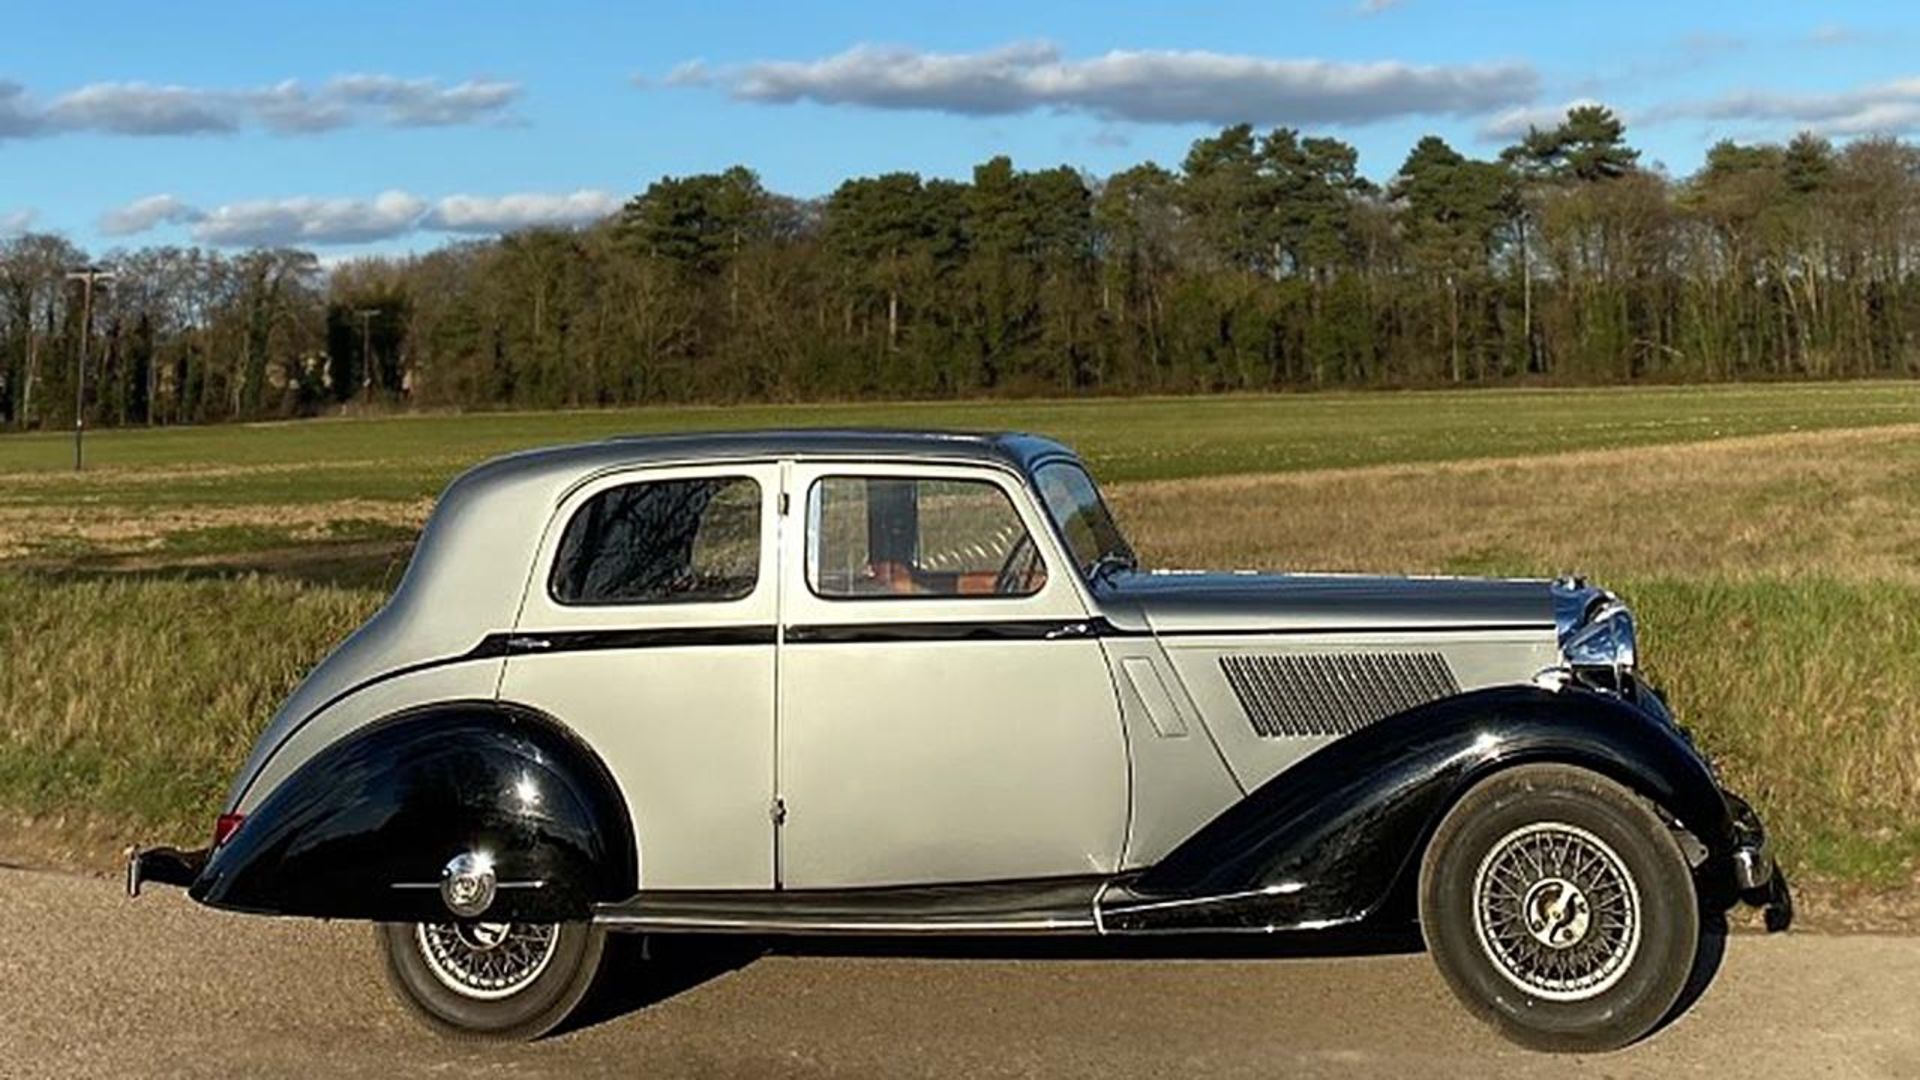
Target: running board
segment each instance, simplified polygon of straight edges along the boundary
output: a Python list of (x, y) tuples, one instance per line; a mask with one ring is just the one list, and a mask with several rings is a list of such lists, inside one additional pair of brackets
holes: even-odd
[(597, 905), (593, 922), (614, 929), (663, 932), (817, 935), (988, 935), (1096, 933), (1095, 901), (1107, 878), (1076, 878), (960, 885), (811, 890), (646, 891), (620, 903)]

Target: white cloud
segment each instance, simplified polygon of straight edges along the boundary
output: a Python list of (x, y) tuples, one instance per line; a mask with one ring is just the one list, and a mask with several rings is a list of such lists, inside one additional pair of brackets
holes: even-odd
[(337, 77), (327, 84), (327, 94), (344, 102), (377, 108), (388, 125), (404, 127), (459, 125), (500, 118), (503, 111), (520, 95), (519, 83), (497, 80), (470, 80), (445, 88), (432, 79), (404, 79), (388, 75), (359, 74)]
[(1861, 40), (1862, 35), (1852, 27), (1838, 23), (1826, 23), (1815, 27), (1808, 35), (1808, 40), (1815, 45), (1832, 46), (1851, 44)]
[(146, 232), (162, 224), (186, 224), (202, 220), (202, 213), (171, 194), (159, 194), (139, 199), (125, 206), (109, 211), (100, 217), (99, 230), (106, 236), (125, 236)]
[(249, 201), (220, 206), (207, 212), (192, 226), (190, 233), (197, 242), (223, 246), (270, 246), (309, 244), (322, 245), (361, 243), (391, 239), (413, 231), (428, 207), (423, 199), (398, 190), (385, 192), (371, 200), (305, 197)]
[(274, 85), (245, 92), (244, 98), (254, 117), (270, 131), (286, 135), (315, 133), (333, 130), (349, 125), (355, 119), (351, 109), (341, 101), (318, 98), (294, 80), (289, 79)]
[(532, 227), (576, 227), (591, 224), (619, 210), (622, 201), (609, 192), (583, 188), (570, 193), (514, 193), (496, 196), (452, 195), (433, 202), (403, 190), (390, 190), (370, 199), (301, 196), (241, 201), (204, 209), (169, 194), (150, 195), (103, 215), (99, 226), (105, 235), (123, 236), (147, 232), (164, 225), (184, 225), (193, 242), (225, 247), (350, 245), (395, 239), (419, 232), (490, 234)]
[(678, 64), (662, 78), (662, 85), (677, 87), (686, 86), (707, 86), (712, 80), (712, 74), (705, 61), (700, 59), (694, 59)]
[(25, 136), (37, 133), (44, 121), (26, 99), (24, 87), (17, 83), (0, 79), (0, 138)]
[(462, 233), (496, 233), (531, 227), (566, 227), (590, 224), (617, 212), (622, 204), (620, 199), (606, 191), (584, 189), (565, 194), (522, 193), (495, 197), (456, 195), (441, 199), (423, 222), (425, 228)]
[(1880, 134), (1905, 134), (1920, 130), (1920, 78), (1907, 78), (1839, 92), (1793, 94), (1759, 91), (1736, 92), (1703, 101), (1679, 103), (1659, 108), (1654, 119), (1694, 118), (1733, 121), (1807, 129), (1833, 136)]
[[(1110, 121), (1352, 125), (1411, 115), (1472, 115), (1522, 104), (1533, 98), (1540, 80), (1533, 68), (1523, 63), (1444, 65), (1267, 58), (1202, 51), (1114, 51), (1087, 59), (1067, 59), (1050, 43), (1029, 41), (971, 53), (935, 53), (900, 47), (863, 45), (814, 61), (761, 61), (711, 72), (695, 68), (701, 80), (710, 78), (738, 100), (772, 103), (810, 102), (884, 109), (938, 111), (970, 116), (1004, 115), (1043, 109), (1082, 112)], [(675, 80), (682, 85), (695, 79), (683, 64)]]
[(311, 90), (295, 80), (235, 90), (127, 82), (103, 82), (78, 87), (40, 106), (17, 84), (0, 80), (0, 138), (84, 132), (145, 136), (221, 134), (256, 126), (280, 134), (316, 133), (351, 125), (376, 123), (397, 127), (438, 126), (506, 121), (522, 90), (518, 83), (495, 80), (471, 80), (446, 87), (432, 79), (405, 79), (388, 75), (348, 75)]
[(55, 99), (46, 112), (47, 127), (54, 130), (78, 130), (137, 135), (172, 135), (235, 131), (239, 125), (239, 117), (215, 94), (179, 86), (158, 86), (141, 83), (101, 83), (85, 86)]
[(32, 225), (38, 214), (34, 209), (19, 209), (0, 213), (0, 236), (12, 236), (26, 232)]
[(1525, 136), (1531, 127), (1549, 131), (1563, 122), (1569, 110), (1579, 107), (1601, 104), (1590, 98), (1577, 98), (1558, 105), (1518, 106), (1497, 112), (1480, 125), (1475, 134), (1482, 142), (1510, 142)]

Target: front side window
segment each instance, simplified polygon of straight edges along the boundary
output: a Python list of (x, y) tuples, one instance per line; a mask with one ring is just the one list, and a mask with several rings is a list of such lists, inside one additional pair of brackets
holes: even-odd
[(1039, 467), (1033, 477), (1043, 502), (1082, 574), (1092, 577), (1103, 567), (1134, 567), (1137, 563), (1136, 557), (1119, 529), (1093, 481), (1084, 468), (1071, 462), (1057, 461)]
[(597, 493), (572, 516), (562, 537), (549, 580), (551, 596), (564, 605), (643, 604), (728, 601), (751, 594), (758, 578), (761, 500), (759, 483), (745, 476), (661, 480), (623, 485)]
[(1013, 597), (1037, 594), (1047, 580), (1044, 563), (1008, 496), (994, 483), (972, 480), (839, 476), (817, 480), (809, 494), (808, 577), (814, 592), (825, 598), (944, 597)]

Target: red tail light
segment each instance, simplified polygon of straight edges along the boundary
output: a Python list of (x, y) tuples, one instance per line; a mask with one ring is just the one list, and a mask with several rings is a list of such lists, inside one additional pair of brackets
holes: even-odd
[(217, 818), (213, 838), (213, 846), (217, 848), (224, 844), (241, 827), (246, 815), (238, 814), (222, 814)]

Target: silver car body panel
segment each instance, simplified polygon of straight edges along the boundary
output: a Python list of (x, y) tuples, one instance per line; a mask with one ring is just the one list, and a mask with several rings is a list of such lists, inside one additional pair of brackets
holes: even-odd
[[(506, 661), (500, 696), (559, 719), (596, 751), (609, 769), (633, 819), (640, 882), (647, 888), (740, 889), (772, 888), (775, 870), (772, 829), (775, 645), (770, 635), (762, 642), (652, 645), (604, 650), (514, 653)], [(776, 463), (729, 462), (703, 465), (613, 469), (575, 487), (564, 496), (539, 547), (514, 634), (536, 641), (545, 633), (636, 629), (689, 631), (772, 626), (777, 617), (780, 466)], [(565, 524), (584, 503), (607, 489), (634, 482), (722, 476), (751, 478), (758, 485), (761, 504), (759, 566), (753, 590), (741, 599), (715, 603), (567, 606), (550, 597), (546, 583)]]
[[(1050, 527), (1018, 475), (998, 469), (884, 462), (806, 463), (794, 466), (789, 489), (794, 507), (809, 506), (816, 480), (840, 474), (991, 481), (1007, 495), (1046, 563), (1046, 582), (1034, 596), (823, 598), (806, 581), (804, 528), (789, 528), (780, 675), (778, 784), (788, 817), (781, 838), (781, 883), (796, 888), (830, 888), (1085, 875), (1115, 871), (1126, 840), (1128, 776), (1126, 745), (1113, 686), (1099, 640), (1070, 636), (1003, 639), (970, 634), (958, 640), (894, 639), (833, 633), (834, 628), (1023, 624), (1085, 625), (1089, 614), (1077, 575), (1050, 539)], [(809, 641), (795, 638), (794, 627), (821, 628)]]
[[(1034, 437), (805, 432), (621, 440), (507, 456), (471, 469), (444, 492), (395, 596), (308, 677), (269, 724), (230, 793), (228, 811), (246, 813), (318, 751), (388, 714), (437, 701), (496, 697), (540, 710), (569, 727), (608, 765), (632, 816), (641, 890), (825, 889), (1101, 874), (1148, 866), (1245, 795), (1335, 737), (1260, 735), (1222, 670), (1222, 657), (1339, 656), (1420, 649), (1439, 653), (1461, 689), (1526, 682), (1557, 659), (1547, 583), (1277, 575), (1117, 574), (1091, 587), (1080, 577), (1024, 478), (1037, 463), (1069, 451)], [(846, 471), (991, 479), (1009, 495), (1047, 564), (1048, 584), (1034, 597), (827, 600), (805, 583), (804, 499), (815, 476)], [(763, 489), (760, 579), (750, 596), (731, 603), (582, 608), (556, 605), (544, 588), (558, 535), (571, 510), (597, 490), (637, 478), (714, 471), (754, 476)], [(503, 635), (761, 626), (776, 632), (775, 641), (556, 652), (487, 652)], [(862, 635), (862, 626), (940, 627), (977, 622), (1050, 630), (1006, 636)]]

